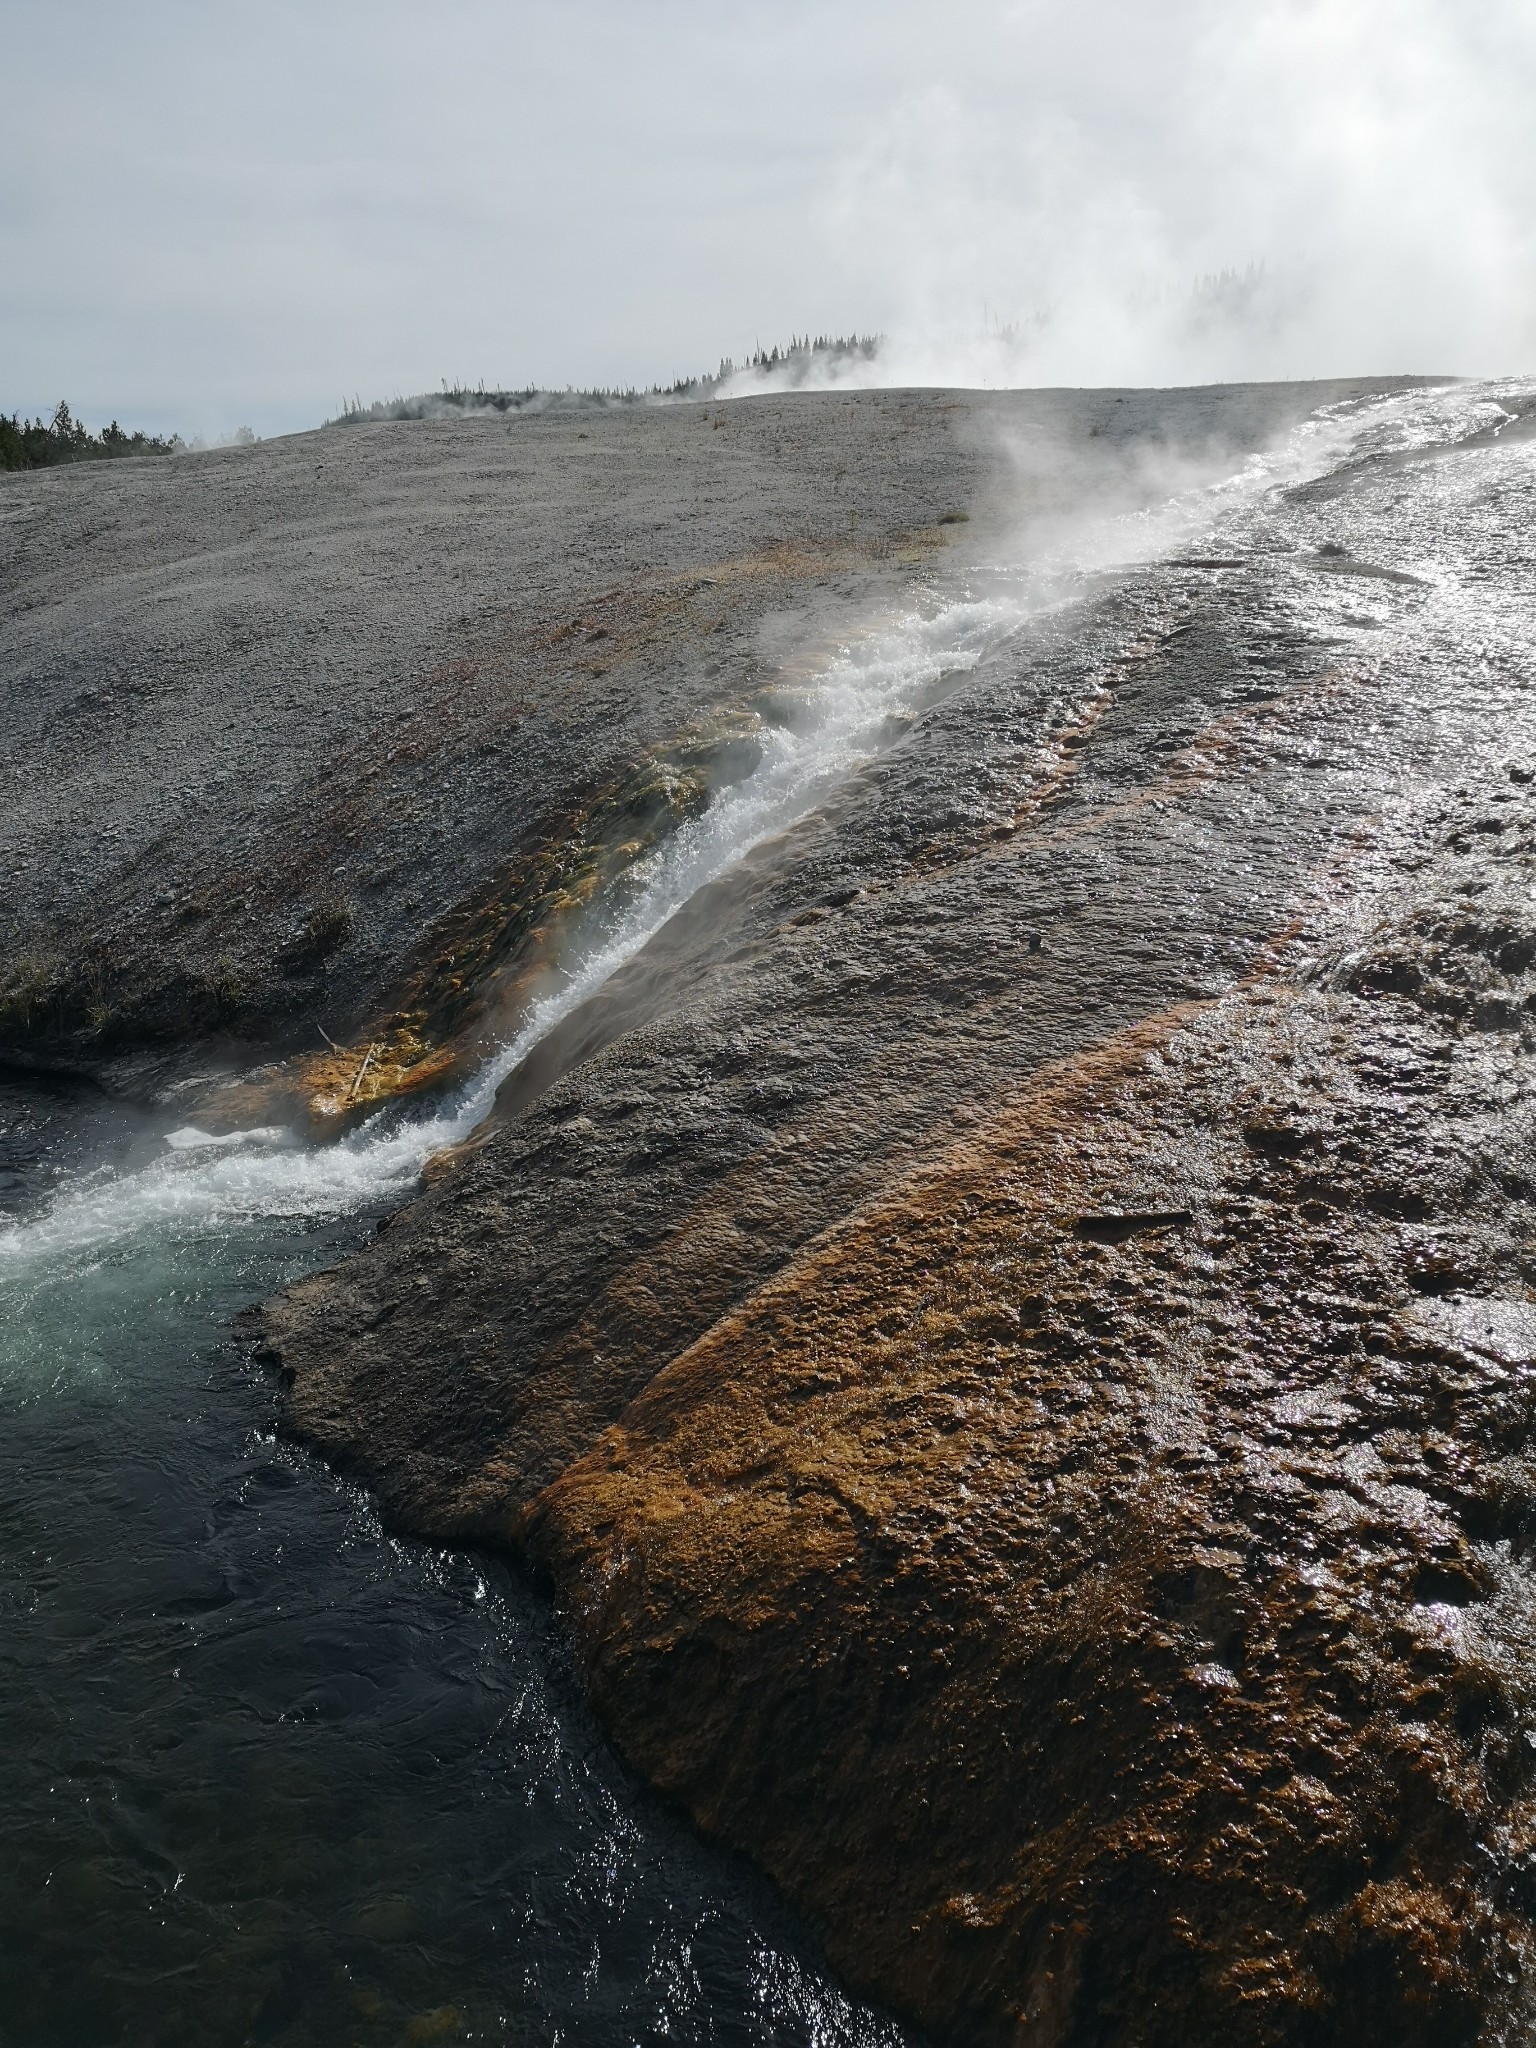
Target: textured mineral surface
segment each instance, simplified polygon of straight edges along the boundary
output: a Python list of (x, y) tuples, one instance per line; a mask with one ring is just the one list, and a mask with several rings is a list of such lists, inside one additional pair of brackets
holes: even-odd
[[(134, 1047), (230, 1040), (282, 1057), (205, 1099), (229, 1121), (282, 1112), (326, 1130), (472, 1071), (676, 849), (732, 811), (849, 674), (995, 616), (779, 828), (752, 836), (558, 1017), (502, 1082), (491, 1116), (361, 1254), (270, 1302), (256, 1324), (298, 1432), (373, 1487), (398, 1527), (517, 1552), (552, 1590), (599, 1711), (624, 1755), (712, 1834), (749, 1853), (811, 1922), (847, 1979), (947, 2042), (1058, 2048), (1492, 2043), (1528, 2040), (1536, 1858), (1536, 1278), (1531, 1039), (1536, 1011), (1536, 746), (1530, 393), (1416, 393), (1383, 385), (1302, 392), (806, 398), (593, 421), (383, 429), (227, 459), (342, 461), (350, 498), (395, 505), (365, 602), (371, 539), (328, 570), (348, 599), (334, 669), (298, 650), (313, 604), (268, 623), (289, 651), (250, 686), (263, 747), (280, 722), (277, 676), (309, 706), (236, 826), (167, 811), (154, 857), (179, 877), (163, 907), (111, 841), (111, 806), (57, 738), (56, 771), (105, 824), (67, 843), (90, 900), (28, 880), (13, 911), (10, 1012), (20, 1051), (127, 1073)], [(8, 618), (57, 721), (103, 633), (80, 595)], [(199, 863), (228, 917), (232, 987), (177, 1013), (218, 966), (180, 894)], [(1328, 402), (1326, 433), (1261, 474), (1237, 463)], [(320, 557), (381, 530), (332, 507)], [(478, 610), (443, 587), (458, 548), (477, 561)], [(390, 754), (396, 690), (425, 752)], [(95, 982), (68, 963), (94, 930), (107, 948)], [(47, 833), (35, 791), (14, 831)]]
[(191, 456), (18, 473), (0, 484), (0, 1045), (10, 1056), (135, 1083), (152, 1055), (179, 1074), (298, 1054), (272, 1085), (279, 1110), (304, 1105), (322, 1130), (383, 1095), (442, 1080), (437, 1054), (524, 942), (701, 807), (825, 651), (896, 605), (964, 540), (983, 547), (1017, 523), (1158, 495), (1159, 460), (1175, 442), (1192, 472), (1217, 474), (1320, 402), (1376, 387), (1343, 384), (1157, 393), (878, 393), (346, 428)]
[(290, 1379), (294, 1426), (367, 1477), (406, 1526), (521, 1550), (555, 1589), (599, 1708), (624, 1753), (712, 1832), (750, 1852), (810, 1917), (848, 1978), (954, 2043), (1330, 2043), (1522, 2039), (1536, 1828), (1536, 1695), (1529, 1546), (1536, 1515), (1531, 1019), (1536, 1000), (1536, 758), (1529, 596), (1516, 567), (1536, 508), (1536, 462), (1518, 431), (1444, 452), (1389, 451), (1264, 498), (1215, 544), (1109, 582), (1021, 631), (818, 813), (680, 918), (506, 1085), (498, 1123), (365, 1253), (270, 1306), (263, 1339)]

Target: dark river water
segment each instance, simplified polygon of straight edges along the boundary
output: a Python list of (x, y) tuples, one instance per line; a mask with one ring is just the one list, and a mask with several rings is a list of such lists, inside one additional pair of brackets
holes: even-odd
[[(0, 1313), (0, 2039), (18, 2045), (447, 2042), (896, 2044), (902, 2035), (845, 1998), (753, 1873), (701, 1845), (627, 1776), (584, 1711), (541, 1602), (500, 1562), (391, 1539), (364, 1496), (276, 1437), (274, 1389), (228, 1340), (230, 1318), (289, 1277), (336, 1258), (371, 1225), (367, 1211), (336, 1220), (184, 1222), (125, 1243), (59, 1246), (4, 1285)], [(92, 1159), (104, 1188), (156, 1138), (107, 1106), (12, 1086), (0, 1089), (0, 1193), (23, 1210), (64, 1159), (76, 1190)]]

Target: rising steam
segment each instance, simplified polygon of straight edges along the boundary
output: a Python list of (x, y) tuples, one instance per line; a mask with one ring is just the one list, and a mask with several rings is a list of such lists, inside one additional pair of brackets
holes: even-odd
[[(1089, 0), (1073, 9), (1033, 0), (1023, 6), (962, 8), (954, 45), (934, 60), (935, 83), (899, 94), (843, 159), (822, 215), (823, 232), (842, 257), (853, 305), (877, 308), (888, 337), (874, 362), (823, 363), (814, 381), (827, 385), (1155, 384), (1389, 372), (1513, 372), (1536, 366), (1536, 152), (1529, 112), (1536, 86), (1536, 13), (1512, 0), (1467, 9), (1444, 0), (1298, 0), (1236, 8), (1203, 0)], [(740, 395), (781, 381), (753, 368), (731, 386)]]

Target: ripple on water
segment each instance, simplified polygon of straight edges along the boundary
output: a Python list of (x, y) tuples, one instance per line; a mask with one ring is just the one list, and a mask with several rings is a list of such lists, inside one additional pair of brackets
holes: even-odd
[(355, 1242), (359, 1221), (341, 1227), (257, 1222), (72, 1256), (0, 1298), (0, 1375), (6, 1412), (0, 1444), (0, 1742), (8, 1786), (0, 1811), (0, 2002), (7, 2039), (42, 2044), (490, 2040), (897, 2044), (902, 2037), (831, 1984), (760, 1883), (699, 1845), (626, 1777), (585, 1714), (540, 1606), (502, 1564), (391, 1539), (366, 1498), (275, 1437), (271, 1391), (220, 1335), (239, 1306)]

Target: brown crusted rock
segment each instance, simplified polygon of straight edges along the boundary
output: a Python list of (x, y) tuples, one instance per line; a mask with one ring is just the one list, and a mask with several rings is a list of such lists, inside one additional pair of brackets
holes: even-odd
[[(838, 1965), (959, 2042), (1186, 2044), (1216, 2026), (1231, 2043), (1470, 2042), (1497, 2007), (1526, 1933), (1507, 1909), (1508, 1871), (1531, 1835), (1532, 1577), (1518, 1552), (1536, 1497), (1519, 1456), (1528, 1430), (1536, 1361), (1427, 1327), (1402, 1276), (1401, 1225), (1376, 1198), (1384, 1182), (1475, 1209), (1490, 1196), (1496, 1128), (1462, 1112), (1414, 1019), (1342, 997), (1243, 995), (1191, 1023), (1152, 1023), (1064, 1069), (812, 1251), (668, 1367), (531, 1511), (526, 1540), (566, 1602), (598, 1705), (628, 1755), (706, 1827), (751, 1850), (823, 1930)], [(1283, 1080), (1318, 1100), (1312, 1149), (1255, 1147), (1234, 1101)], [(1085, 1239), (1076, 1222), (1157, 1178), (1196, 1214), (1189, 1227)], [(1395, 1123), (1379, 1063), (1386, 1047), (1429, 1101)]]
[(846, 1975), (947, 2042), (1029, 2048), (1330, 2048), (1529, 2040), (1536, 1694), (1530, 1554), (1536, 1531), (1532, 939), (1536, 820), (1505, 764), (1531, 752), (1529, 604), (1508, 501), (1485, 497), (1489, 460), (1463, 450), (1425, 493), (1366, 463), (1312, 495), (1378, 560), (1437, 560), (1454, 483), (1488, 568), (1472, 611), (1455, 577), (1394, 587), (1394, 633), (1348, 655), (1311, 552), (1256, 551), (1240, 575), (1149, 571), (1003, 648), (781, 842), (763, 845), (551, 1035), (503, 1090), (490, 1142), (443, 1168), (382, 1239), (269, 1307), (261, 1329), (290, 1378), (290, 1425), (375, 1486), (391, 1516), (436, 1538), (520, 1546), (554, 1585), (602, 1716), (628, 1757), (709, 1830), (749, 1852), (814, 1923)]

